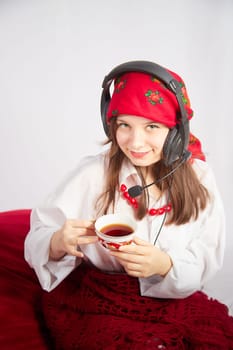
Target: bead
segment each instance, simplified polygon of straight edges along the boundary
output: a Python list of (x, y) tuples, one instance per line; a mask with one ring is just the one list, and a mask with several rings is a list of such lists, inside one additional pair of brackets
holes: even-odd
[(133, 203), (133, 205), (137, 202), (135, 198), (130, 197), (130, 201), (132, 205)]
[(126, 199), (130, 200), (130, 196), (128, 192), (124, 192), (123, 195)]
[(165, 211), (166, 212), (170, 212), (171, 210), (171, 205), (169, 204), (164, 207)]
[(138, 207), (138, 202), (133, 198), (129, 197), (128, 199), (127, 197), (128, 203), (128, 204), (132, 205), (136, 210)]
[(162, 208), (159, 208), (158, 211), (158, 215), (160, 215), (164, 214), (165, 210), (163, 206)]
[(154, 208), (150, 208), (152, 209), (149, 209), (149, 214), (152, 216), (154, 216), (158, 214), (158, 210)]
[(120, 187), (120, 191), (123, 192), (125, 192), (127, 189), (126, 185), (122, 184)]

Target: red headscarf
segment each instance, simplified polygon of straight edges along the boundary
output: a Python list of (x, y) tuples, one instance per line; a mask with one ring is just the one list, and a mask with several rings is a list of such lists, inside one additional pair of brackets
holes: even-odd
[[(155, 77), (148, 74), (137, 72), (127, 72), (115, 80), (113, 94), (107, 112), (107, 123), (113, 117), (124, 114), (129, 115), (140, 116), (165, 125), (170, 128), (174, 127), (177, 123), (177, 113), (179, 113), (179, 106), (174, 93), (167, 89), (164, 84)], [(193, 114), (185, 85), (182, 79), (175, 73), (168, 70), (169, 73), (180, 83), (182, 92), (182, 98), (189, 121), (192, 118)], [(201, 143), (194, 135), (190, 134), (190, 140), (188, 148), (192, 153), (192, 157), (204, 160), (206, 159), (201, 149)]]

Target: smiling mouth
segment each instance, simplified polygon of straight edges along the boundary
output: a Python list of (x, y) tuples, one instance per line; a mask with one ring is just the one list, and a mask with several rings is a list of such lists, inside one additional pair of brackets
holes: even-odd
[(141, 158), (145, 157), (149, 152), (148, 151), (146, 152), (138, 152), (130, 151), (130, 153), (132, 156), (133, 157), (138, 159)]

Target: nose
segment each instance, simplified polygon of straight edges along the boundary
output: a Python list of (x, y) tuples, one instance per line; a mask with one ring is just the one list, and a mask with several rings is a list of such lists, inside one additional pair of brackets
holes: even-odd
[(129, 144), (132, 150), (138, 150), (143, 147), (145, 143), (145, 139), (143, 131), (139, 128), (133, 128), (135, 129), (131, 129), (129, 140)]

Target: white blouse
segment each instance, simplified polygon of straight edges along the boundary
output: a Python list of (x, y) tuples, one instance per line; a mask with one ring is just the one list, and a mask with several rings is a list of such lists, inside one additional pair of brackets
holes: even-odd
[[(195, 160), (193, 166), (201, 182), (209, 191), (211, 198), (205, 210), (200, 213), (198, 219), (183, 225), (163, 225), (163, 216), (148, 216), (137, 222), (136, 236), (153, 243), (160, 229), (161, 229), (156, 245), (172, 258), (173, 266), (164, 278), (157, 275), (147, 278), (139, 278), (140, 289), (141, 295), (162, 298), (184, 298), (196, 291), (202, 289), (205, 283), (211, 279), (222, 266), (225, 246), (225, 218), (223, 206), (215, 181), (214, 175), (208, 164), (200, 160)], [(58, 261), (49, 260), (49, 250), (50, 240), (54, 232), (61, 228), (66, 219), (73, 219), (96, 220), (95, 203), (103, 188), (106, 169), (105, 152), (97, 155), (84, 158), (78, 166), (47, 200), (41, 207), (33, 209), (31, 215), (31, 227), (25, 241), (25, 259), (35, 271), (43, 289), (50, 292), (74, 269), (81, 263), (81, 259), (73, 256), (67, 255)], [(81, 245), (80, 249), (84, 254), (84, 259), (103, 271), (116, 272), (123, 272), (121, 267), (116, 258), (110, 255), (107, 249), (98, 242), (94, 244)], [(134, 167), (128, 162), (124, 162), (120, 176), (120, 184), (124, 183), (128, 188), (136, 184), (141, 184)], [(115, 212), (123, 212), (132, 217), (134, 210), (120, 194), (117, 198)], [(151, 196), (150, 201), (150, 207), (158, 208), (167, 203), (165, 197), (157, 202)]]

